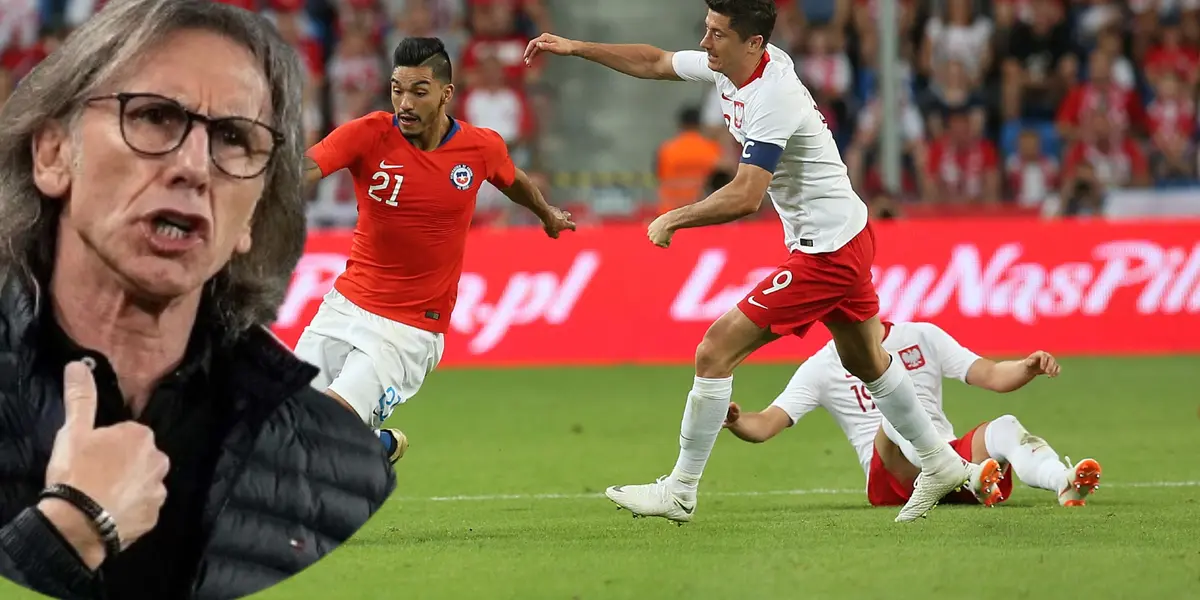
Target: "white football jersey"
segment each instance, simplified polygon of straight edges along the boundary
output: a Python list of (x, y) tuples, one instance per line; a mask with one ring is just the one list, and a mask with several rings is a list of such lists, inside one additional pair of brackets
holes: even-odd
[(743, 148), (741, 161), (757, 165), (774, 173), (768, 193), (783, 223), (785, 243), (789, 249), (809, 253), (824, 253), (839, 249), (866, 227), (868, 213), (865, 204), (852, 188), (848, 173), (831, 132), (808, 90), (800, 81), (791, 58), (775, 45), (768, 45), (758, 69), (749, 81), (739, 86), (727, 77), (708, 68), (707, 53), (702, 51), (678, 51), (673, 56), (673, 69), (683, 80), (713, 82), (721, 95), (721, 106), (728, 129)]
[[(800, 366), (784, 390), (771, 404), (786, 411), (793, 424), (806, 414), (819, 407), (825, 408), (832, 416), (854, 447), (864, 472), (868, 472), (874, 449), (874, 440), (882, 418), (863, 382), (848, 373), (842, 365), (834, 343), (830, 342)], [(912, 379), (920, 402), (931, 418), (938, 433), (949, 442), (957, 437), (943, 409), (942, 378), (953, 378), (965, 382), (969, 368), (980, 357), (937, 326), (930, 323), (898, 323), (891, 326), (883, 341), (884, 348), (902, 361)]]

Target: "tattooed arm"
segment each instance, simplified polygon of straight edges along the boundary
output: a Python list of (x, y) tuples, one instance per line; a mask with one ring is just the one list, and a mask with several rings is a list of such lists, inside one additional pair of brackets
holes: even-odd
[(372, 115), (367, 115), (338, 126), (327, 136), (306, 151), (303, 162), (303, 181), (306, 188), (310, 189), (322, 179), (342, 169), (350, 168), (359, 160), (364, 149), (369, 149), (373, 144), (372, 140), (377, 136)]
[(304, 184), (307, 189), (319, 182), (323, 177), (322, 171), (318, 165), (311, 157), (305, 156), (303, 168)]

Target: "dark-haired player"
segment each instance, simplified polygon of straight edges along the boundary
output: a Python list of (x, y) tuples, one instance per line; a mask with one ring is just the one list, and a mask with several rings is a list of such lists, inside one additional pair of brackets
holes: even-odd
[(353, 177), (359, 213), (346, 270), (340, 275), (296, 345), (296, 355), (321, 369), (312, 385), (354, 410), (380, 436), (394, 463), (404, 452), (408, 440), (396, 429), (379, 429), (397, 405), (411, 398), (441, 359), (461, 273), (467, 236), (481, 183), (486, 180), (539, 217), (551, 239), (574, 226), (569, 214), (547, 204), (538, 188), (512, 162), (505, 143), (497, 133), (450, 117), (445, 110), (454, 93), (451, 62), (441, 41), (435, 38), (406, 38), (396, 47), (390, 81), (393, 112), (376, 111), (340, 126), (307, 152), (305, 178), (310, 185), (340, 169), (348, 169)]
[(791, 57), (768, 42), (776, 22), (776, 0), (709, 0), (701, 51), (668, 52), (649, 45), (620, 45), (579, 42), (544, 33), (527, 45), (526, 62), (541, 52), (584, 58), (632, 76), (645, 79), (701, 81), (717, 85), (728, 128), (744, 149), (734, 179), (704, 200), (664, 213), (648, 227), (651, 242), (665, 248), (679, 229), (722, 224), (755, 214), (768, 193), (781, 219), (789, 257), (737, 305), (712, 325), (697, 348), (695, 377), (681, 424), (680, 453), (674, 470), (654, 483), (609, 487), (607, 497), (636, 515), (659, 516), (681, 523), (692, 520), (696, 505), (698, 483), (730, 405), (733, 369), (755, 350), (785, 335), (803, 336), (816, 321), (824, 323), (833, 336), (842, 365), (865, 384), (882, 414), (915, 449), (922, 466), (913, 494), (895, 520), (908, 522), (926, 514), (940, 499), (978, 474), (979, 467), (962, 459), (940, 435), (920, 404), (904, 364), (881, 346), (878, 298), (869, 272), (876, 250), (864, 203), (853, 189), (835, 142), (808, 89), (798, 80)]

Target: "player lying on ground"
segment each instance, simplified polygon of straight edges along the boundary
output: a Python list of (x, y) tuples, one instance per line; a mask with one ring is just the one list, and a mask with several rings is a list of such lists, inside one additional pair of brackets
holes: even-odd
[(939, 435), (920, 404), (906, 369), (880, 346), (879, 303), (870, 270), (875, 254), (875, 240), (864, 203), (854, 191), (835, 142), (809, 91), (798, 79), (792, 58), (768, 42), (776, 21), (776, 0), (706, 0), (708, 11), (701, 51), (668, 52), (648, 45), (620, 45), (579, 42), (544, 33), (526, 47), (527, 62), (540, 52), (581, 57), (637, 78), (715, 83), (729, 130), (744, 149), (734, 180), (700, 202), (665, 213), (649, 225), (648, 238), (659, 247), (667, 247), (677, 230), (730, 222), (755, 214), (768, 194), (782, 221), (788, 256), (784, 263), (709, 328), (696, 350), (695, 376), (681, 423), (678, 460), (672, 472), (651, 484), (608, 487), (606, 496), (636, 515), (659, 516), (682, 524), (693, 519), (699, 482), (726, 415), (732, 393), (734, 369), (757, 349), (785, 335), (803, 336), (818, 321), (830, 330), (845, 368), (866, 383), (880, 410), (921, 456), (920, 485), (895, 520), (908, 522), (926, 514), (942, 497), (965, 484), (980, 468), (963, 460)]
[[(1055, 378), (1061, 370), (1053, 355), (1039, 351), (1022, 360), (996, 362), (979, 356), (931, 323), (884, 323), (884, 348), (898, 354), (912, 376), (917, 393), (939, 432), (961, 456), (981, 465), (980, 475), (972, 478), (967, 490), (945, 497), (944, 503), (981, 503), (989, 507), (1010, 497), (1012, 487), (1011, 470), (1029, 486), (1056, 492), (1061, 506), (1083, 506), (1088, 495), (1098, 487), (1102, 467), (1091, 458), (1067, 466), (1042, 438), (1030, 434), (1014, 416), (1006, 415), (982, 424), (957, 439), (943, 409), (942, 378), (957, 379), (973, 386), (1005, 394), (1020, 389), (1040, 374)], [(920, 460), (912, 448), (881, 415), (861, 381), (845, 371), (838, 360), (834, 344), (830, 343), (801, 365), (782, 393), (762, 412), (743, 413), (738, 405), (731, 402), (725, 425), (738, 439), (764, 443), (818, 407), (826, 409), (847, 436), (867, 477), (867, 498), (873, 506), (903, 505), (911, 495)]]
[(305, 177), (310, 185), (343, 168), (352, 174), (359, 213), (346, 270), (340, 275), (296, 345), (296, 355), (321, 369), (312, 385), (346, 405), (379, 434), (394, 463), (407, 448), (407, 438), (398, 429), (379, 429), (397, 405), (411, 399), (443, 357), (444, 339), (456, 301), (466, 242), (481, 182), (486, 180), (539, 217), (551, 239), (574, 226), (569, 214), (547, 204), (537, 186), (512, 162), (504, 140), (492, 129), (478, 128), (447, 115), (446, 108), (454, 93), (451, 62), (441, 41), (435, 38), (406, 38), (396, 47), (390, 81), (393, 112), (377, 111), (341, 125), (307, 152)]

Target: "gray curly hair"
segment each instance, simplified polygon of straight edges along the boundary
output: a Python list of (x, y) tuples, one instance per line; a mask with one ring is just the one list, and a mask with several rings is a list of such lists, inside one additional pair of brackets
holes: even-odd
[(302, 72), (299, 57), (267, 20), (257, 14), (209, 0), (113, 0), (66, 39), (64, 44), (23, 79), (0, 112), (0, 274), (26, 276), (37, 290), (48, 280), (53, 268), (62, 202), (43, 196), (33, 181), (33, 136), (54, 120), (71, 124), (78, 115), (85, 99), (181, 29), (201, 29), (221, 34), (245, 46), (260, 62), (271, 89), (274, 125), (285, 137), (267, 171), (263, 195), (253, 217), (252, 232), (254, 243), (250, 252), (236, 256), (205, 285), (203, 309), (223, 333), (235, 337), (252, 326), (272, 324), (284, 298), (291, 274), (303, 251), (306, 230), (300, 168), (303, 155), (302, 118)]

